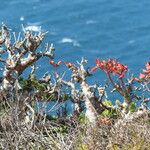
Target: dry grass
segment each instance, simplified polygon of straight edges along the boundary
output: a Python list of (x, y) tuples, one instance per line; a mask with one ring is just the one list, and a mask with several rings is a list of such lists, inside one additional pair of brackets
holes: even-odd
[(78, 117), (70, 118), (60, 118), (56, 120), (48, 120), (45, 116), (41, 116), (37, 113), (34, 113), (34, 117), (30, 116), (28, 119), (26, 114), (30, 114), (32, 110), (30, 108), (33, 99), (28, 100), (20, 97), (20, 99), (12, 100), (7, 101), (7, 103), (1, 103), (0, 126), (0, 149), (9, 150), (56, 150), (150, 150), (150, 117), (147, 115), (144, 117), (132, 120), (133, 121), (127, 121), (122, 118), (117, 119), (113, 120), (109, 119), (100, 119), (96, 127), (92, 127), (88, 124), (80, 123)]
[(118, 121), (120, 122), (120, 118), (119, 120), (115, 120), (114, 119), (112, 124), (103, 124), (99, 125), (95, 128), (90, 130), (82, 139), (82, 143), (80, 140), (79, 150), (149, 150), (150, 148), (150, 119), (149, 117), (145, 117), (138, 120), (135, 120), (131, 122), (125, 122), (123, 121), (122, 123), (118, 124)]

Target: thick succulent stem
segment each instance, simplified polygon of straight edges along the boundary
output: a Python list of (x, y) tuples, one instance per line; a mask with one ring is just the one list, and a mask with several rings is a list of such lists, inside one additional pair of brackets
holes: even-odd
[(40, 32), (38, 34), (34, 34), (30, 31), (24, 31), (24, 36), (22, 40), (20, 37), (20, 33), (18, 38), (17, 39), (15, 33), (14, 36), (15, 42), (12, 42), (11, 39), (11, 34), (9, 30), (6, 25), (3, 24), (1, 28), (0, 35), (0, 46), (5, 48), (3, 49), (7, 49), (3, 52), (6, 53), (7, 53), (7, 58), (4, 60), (0, 59), (0, 60), (3, 64), (4, 71), (3, 72), (3, 80), (1, 88), (2, 89), (8, 90), (11, 86), (13, 89), (15, 82), (18, 82), (18, 78), (22, 73), (25, 69), (29, 67), (35, 63), (42, 57), (47, 57), (51, 59), (53, 59), (54, 56), (53, 51), (54, 53), (54, 49), (53, 45), (48, 45), (46, 46), (46, 50), (43, 52), (37, 52), (37, 49), (43, 40), (46, 33)]
[(92, 97), (93, 99), (93, 94), (90, 90), (90, 87), (86, 83), (84, 80), (81, 84), (81, 88), (83, 93), (83, 99), (85, 103), (86, 110), (85, 115), (89, 121), (90, 122), (94, 125), (96, 124), (97, 118), (97, 113), (95, 109), (90, 100)]

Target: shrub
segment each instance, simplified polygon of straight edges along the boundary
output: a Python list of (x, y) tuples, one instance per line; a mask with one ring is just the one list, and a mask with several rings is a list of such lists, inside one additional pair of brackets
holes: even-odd
[[(32, 31), (25, 31), (16, 38), (16, 34), (11, 33), (9, 29), (6, 25), (2, 24), (0, 31), (0, 46), (2, 73), (0, 88), (1, 95), (0, 100), (0, 145), (1, 149), (60, 149), (68, 150), (75, 149), (84, 149), (82, 150), (95, 149), (101, 150), (108, 149), (145, 149), (150, 147), (149, 133), (150, 123), (149, 125), (150, 115), (148, 103), (150, 101), (145, 92), (149, 92), (150, 62), (146, 63), (146, 71), (145, 69), (138, 79), (133, 76), (127, 76), (128, 70), (127, 66), (113, 59), (104, 60), (96, 59), (96, 66), (90, 69), (86, 66), (88, 63), (87, 59), (82, 58), (80, 62), (75, 63), (59, 61), (55, 63), (54, 56), (54, 49), (53, 45), (46, 44), (46, 48), (45, 51), (38, 51), (38, 48), (43, 41), (46, 32), (33, 33)], [(114, 104), (110, 100), (106, 100), (106, 91), (107, 85), (102, 86), (98, 85), (91, 85), (88, 83), (88, 79), (98, 68), (105, 72), (113, 91), (119, 93), (123, 99), (122, 103), (116, 100)], [(63, 65), (71, 72), (70, 79), (66, 81), (64, 78), (64, 74), (56, 72), (52, 75), (45, 73), (41, 79), (38, 78), (35, 73), (36, 68), (35, 65), (37, 61), (43, 57), (47, 57), (50, 59), (49, 64), (55, 68), (60, 67)], [(69, 117), (67, 111), (67, 106), (62, 110), (61, 104), (68, 100), (72, 101), (73, 107), (73, 112)], [(52, 101), (56, 103), (51, 109), (47, 111), (44, 105)], [(22, 74), (26, 69), (31, 67), (32, 72), (24, 78)], [(43, 107), (37, 110), (36, 104), (40, 102), (43, 103)], [(54, 117), (49, 115), (53, 110), (57, 111), (57, 113)], [(139, 95), (139, 90), (143, 94)]]

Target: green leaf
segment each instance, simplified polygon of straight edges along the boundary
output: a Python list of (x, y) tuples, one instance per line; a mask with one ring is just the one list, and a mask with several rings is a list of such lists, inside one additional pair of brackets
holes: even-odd
[(81, 124), (85, 124), (89, 121), (88, 120), (84, 113), (81, 113), (79, 116), (79, 121)]
[[(115, 110), (110, 108), (111, 109), (105, 109), (101, 114), (101, 116), (110, 118), (111, 117), (116, 116), (116, 111)], [(112, 101), (108, 100), (104, 100), (106, 101), (103, 101), (103, 104), (106, 106), (113, 106)]]
[(106, 101), (103, 101), (103, 104), (107, 106), (113, 106), (112, 101), (108, 100), (104, 100)]
[(135, 102), (132, 102), (129, 107), (129, 111), (131, 112), (135, 112), (137, 107)]

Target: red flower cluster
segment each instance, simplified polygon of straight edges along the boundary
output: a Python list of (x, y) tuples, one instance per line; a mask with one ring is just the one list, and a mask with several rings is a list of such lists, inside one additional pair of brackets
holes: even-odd
[(135, 78), (136, 81), (140, 82), (144, 80), (147, 81), (149, 78), (150, 80), (150, 62), (147, 62), (145, 66), (146, 66), (146, 70), (144, 69), (143, 68), (143, 73), (140, 73), (139, 78)]
[(97, 69), (98, 68), (99, 68), (106, 72), (107, 73), (111, 73), (115, 75), (118, 74), (119, 76), (119, 78), (123, 78), (125, 74), (127, 71), (127, 66), (124, 65), (120, 63), (115, 60), (111, 59), (108, 59), (108, 61), (97, 59), (96, 62), (96, 67), (92, 68), (91, 71), (96, 71)]

